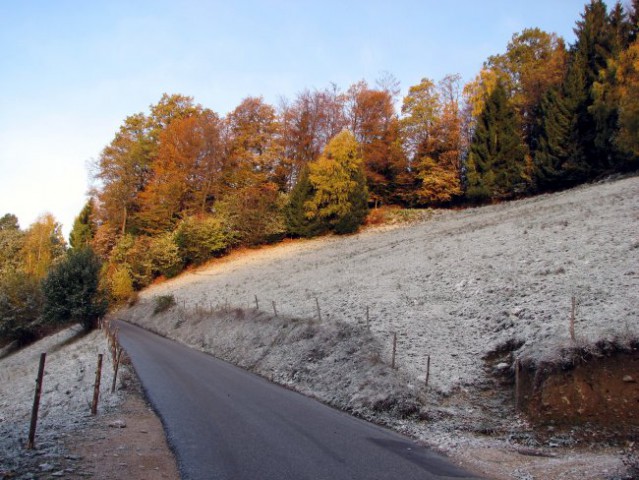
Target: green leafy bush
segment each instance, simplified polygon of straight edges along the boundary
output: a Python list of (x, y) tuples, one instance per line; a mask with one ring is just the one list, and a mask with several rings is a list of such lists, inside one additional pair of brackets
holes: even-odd
[(275, 184), (269, 183), (261, 185), (246, 187), (232, 193), (216, 204), (216, 214), (223, 219), (225, 225), (237, 234), (237, 241), (249, 246), (275, 242), (282, 239), (286, 232), (284, 213), (285, 197), (279, 192)]
[(183, 262), (181, 257), (179, 248), (175, 241), (175, 235), (172, 233), (166, 233), (156, 237), (153, 237), (149, 245), (149, 249), (148, 253), (151, 261), (152, 268), (152, 272), (154, 276), (162, 275), (168, 278), (174, 277), (182, 271), (183, 267)]
[(218, 218), (212, 217), (188, 217), (179, 224), (175, 232), (175, 242), (178, 247), (181, 258), (185, 264), (200, 264), (213, 257), (223, 255), (236, 241), (236, 235), (225, 225)]

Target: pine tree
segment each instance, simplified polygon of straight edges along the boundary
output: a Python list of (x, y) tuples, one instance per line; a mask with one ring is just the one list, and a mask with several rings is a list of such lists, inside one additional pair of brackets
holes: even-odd
[(513, 108), (508, 102), (507, 94), (503, 84), (499, 81), (492, 93), (486, 101), (484, 109), (478, 119), (470, 148), (468, 163), (468, 186), (467, 195), (470, 200), (480, 202), (492, 199), (503, 199), (512, 197), (524, 191), (528, 179), (526, 175), (526, 148), (519, 131), (516, 113)]

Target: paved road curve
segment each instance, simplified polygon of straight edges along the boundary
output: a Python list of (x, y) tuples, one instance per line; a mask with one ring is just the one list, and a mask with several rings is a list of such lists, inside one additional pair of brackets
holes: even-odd
[(401, 480), (460, 479), (477, 478), (452, 465), (444, 459), (401, 436), (328, 407), (318, 402), (273, 384), (262, 378), (205, 354), (160, 337), (135, 326), (120, 321), (120, 340), (130, 357), (150, 400), (162, 418), (169, 441), (176, 453), (183, 479), (288, 480), (396, 479)]

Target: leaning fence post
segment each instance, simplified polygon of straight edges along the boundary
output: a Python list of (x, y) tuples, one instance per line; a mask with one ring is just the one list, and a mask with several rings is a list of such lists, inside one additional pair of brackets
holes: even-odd
[(255, 295), (255, 309), (258, 310), (259, 310), (259, 303), (257, 295)]
[(114, 393), (116, 388), (117, 376), (122, 353), (122, 347), (119, 347), (117, 357), (115, 361), (114, 370), (114, 375), (111, 390), (112, 393)]
[(91, 409), (92, 416), (97, 414), (97, 407), (99, 396), (100, 383), (101, 379), (101, 374), (102, 362), (103, 354), (98, 354), (98, 363), (96, 371), (96, 375), (94, 389), (93, 399)]
[(40, 399), (45, 365), (46, 353), (41, 353), (40, 360), (36, 382), (36, 388), (35, 392), (31, 418), (27, 449), (35, 449), (35, 437), (37, 422)]
[(276, 307), (276, 303), (273, 299), (272, 304), (275, 318), (276, 317), (278, 317), (277, 309)]

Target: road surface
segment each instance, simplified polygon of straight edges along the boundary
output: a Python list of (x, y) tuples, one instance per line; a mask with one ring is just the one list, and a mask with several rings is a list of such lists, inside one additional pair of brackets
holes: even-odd
[(162, 419), (168, 439), (176, 454), (182, 479), (285, 480), (359, 480), (388, 479), (411, 480), (478, 478), (404, 437), (326, 406), (316, 401), (271, 383), (260, 377), (203, 353), (166, 339), (133, 325), (119, 321), (119, 339), (131, 359), (148, 397)]

